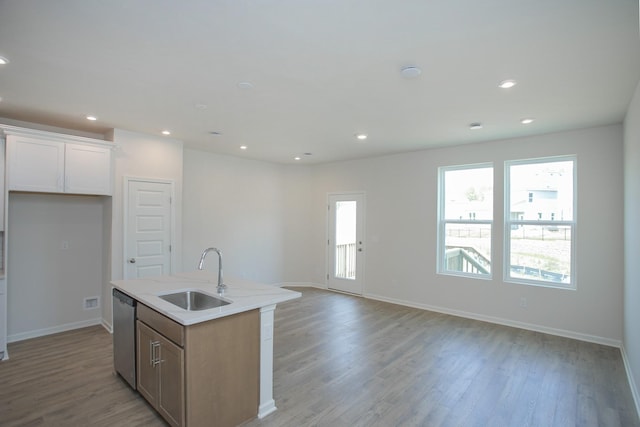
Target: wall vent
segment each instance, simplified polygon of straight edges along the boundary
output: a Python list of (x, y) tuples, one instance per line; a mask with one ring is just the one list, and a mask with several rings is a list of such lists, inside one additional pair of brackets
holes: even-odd
[(86, 310), (96, 309), (100, 307), (100, 303), (98, 295), (94, 297), (92, 297), (84, 298), (83, 303), (83, 309)]

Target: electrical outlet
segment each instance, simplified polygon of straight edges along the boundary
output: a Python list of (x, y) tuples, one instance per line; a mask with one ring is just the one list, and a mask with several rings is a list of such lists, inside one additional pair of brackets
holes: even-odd
[(62, 250), (68, 250), (69, 248), (69, 241), (65, 240), (64, 239), (61, 243), (60, 248)]
[(519, 304), (521, 308), (526, 308), (528, 303), (526, 297), (522, 297), (520, 298), (520, 302)]

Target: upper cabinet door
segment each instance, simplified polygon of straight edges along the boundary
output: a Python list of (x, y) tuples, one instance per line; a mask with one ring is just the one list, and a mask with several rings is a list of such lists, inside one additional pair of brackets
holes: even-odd
[(8, 190), (42, 192), (64, 192), (64, 144), (31, 138), (9, 135), (7, 139), (8, 146), (7, 150), (9, 162), (8, 181)]
[(111, 195), (111, 149), (97, 146), (66, 143), (65, 151), (65, 180), (64, 191), (68, 193), (85, 194)]
[(49, 139), (9, 134), (7, 138), (8, 190), (13, 191), (20, 191), (54, 193), (65, 193), (95, 195), (112, 195), (112, 148), (96, 144), (73, 143)]

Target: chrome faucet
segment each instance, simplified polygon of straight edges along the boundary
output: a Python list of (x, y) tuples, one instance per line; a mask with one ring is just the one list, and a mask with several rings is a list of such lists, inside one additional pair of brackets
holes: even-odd
[(223, 282), (222, 258), (222, 254), (220, 250), (213, 247), (211, 247), (204, 250), (201, 256), (200, 260), (198, 264), (198, 270), (203, 270), (203, 266), (206, 255), (211, 251), (215, 251), (217, 253), (219, 261), (218, 270), (218, 278), (217, 293), (222, 296), (227, 287)]

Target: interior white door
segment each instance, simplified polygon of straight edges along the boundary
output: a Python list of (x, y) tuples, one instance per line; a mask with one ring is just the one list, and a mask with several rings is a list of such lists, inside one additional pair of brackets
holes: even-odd
[(172, 244), (171, 215), (172, 211), (171, 206), (172, 183), (135, 180), (129, 180), (127, 185), (128, 201), (125, 217), (127, 221), (125, 240), (125, 279), (129, 279), (163, 275), (171, 273), (171, 252)]
[(362, 295), (364, 279), (364, 215), (365, 211), (364, 204), (365, 198), (363, 193), (351, 193), (347, 194), (329, 194), (329, 211), (328, 260), (329, 271), (327, 276), (329, 288), (355, 294)]

